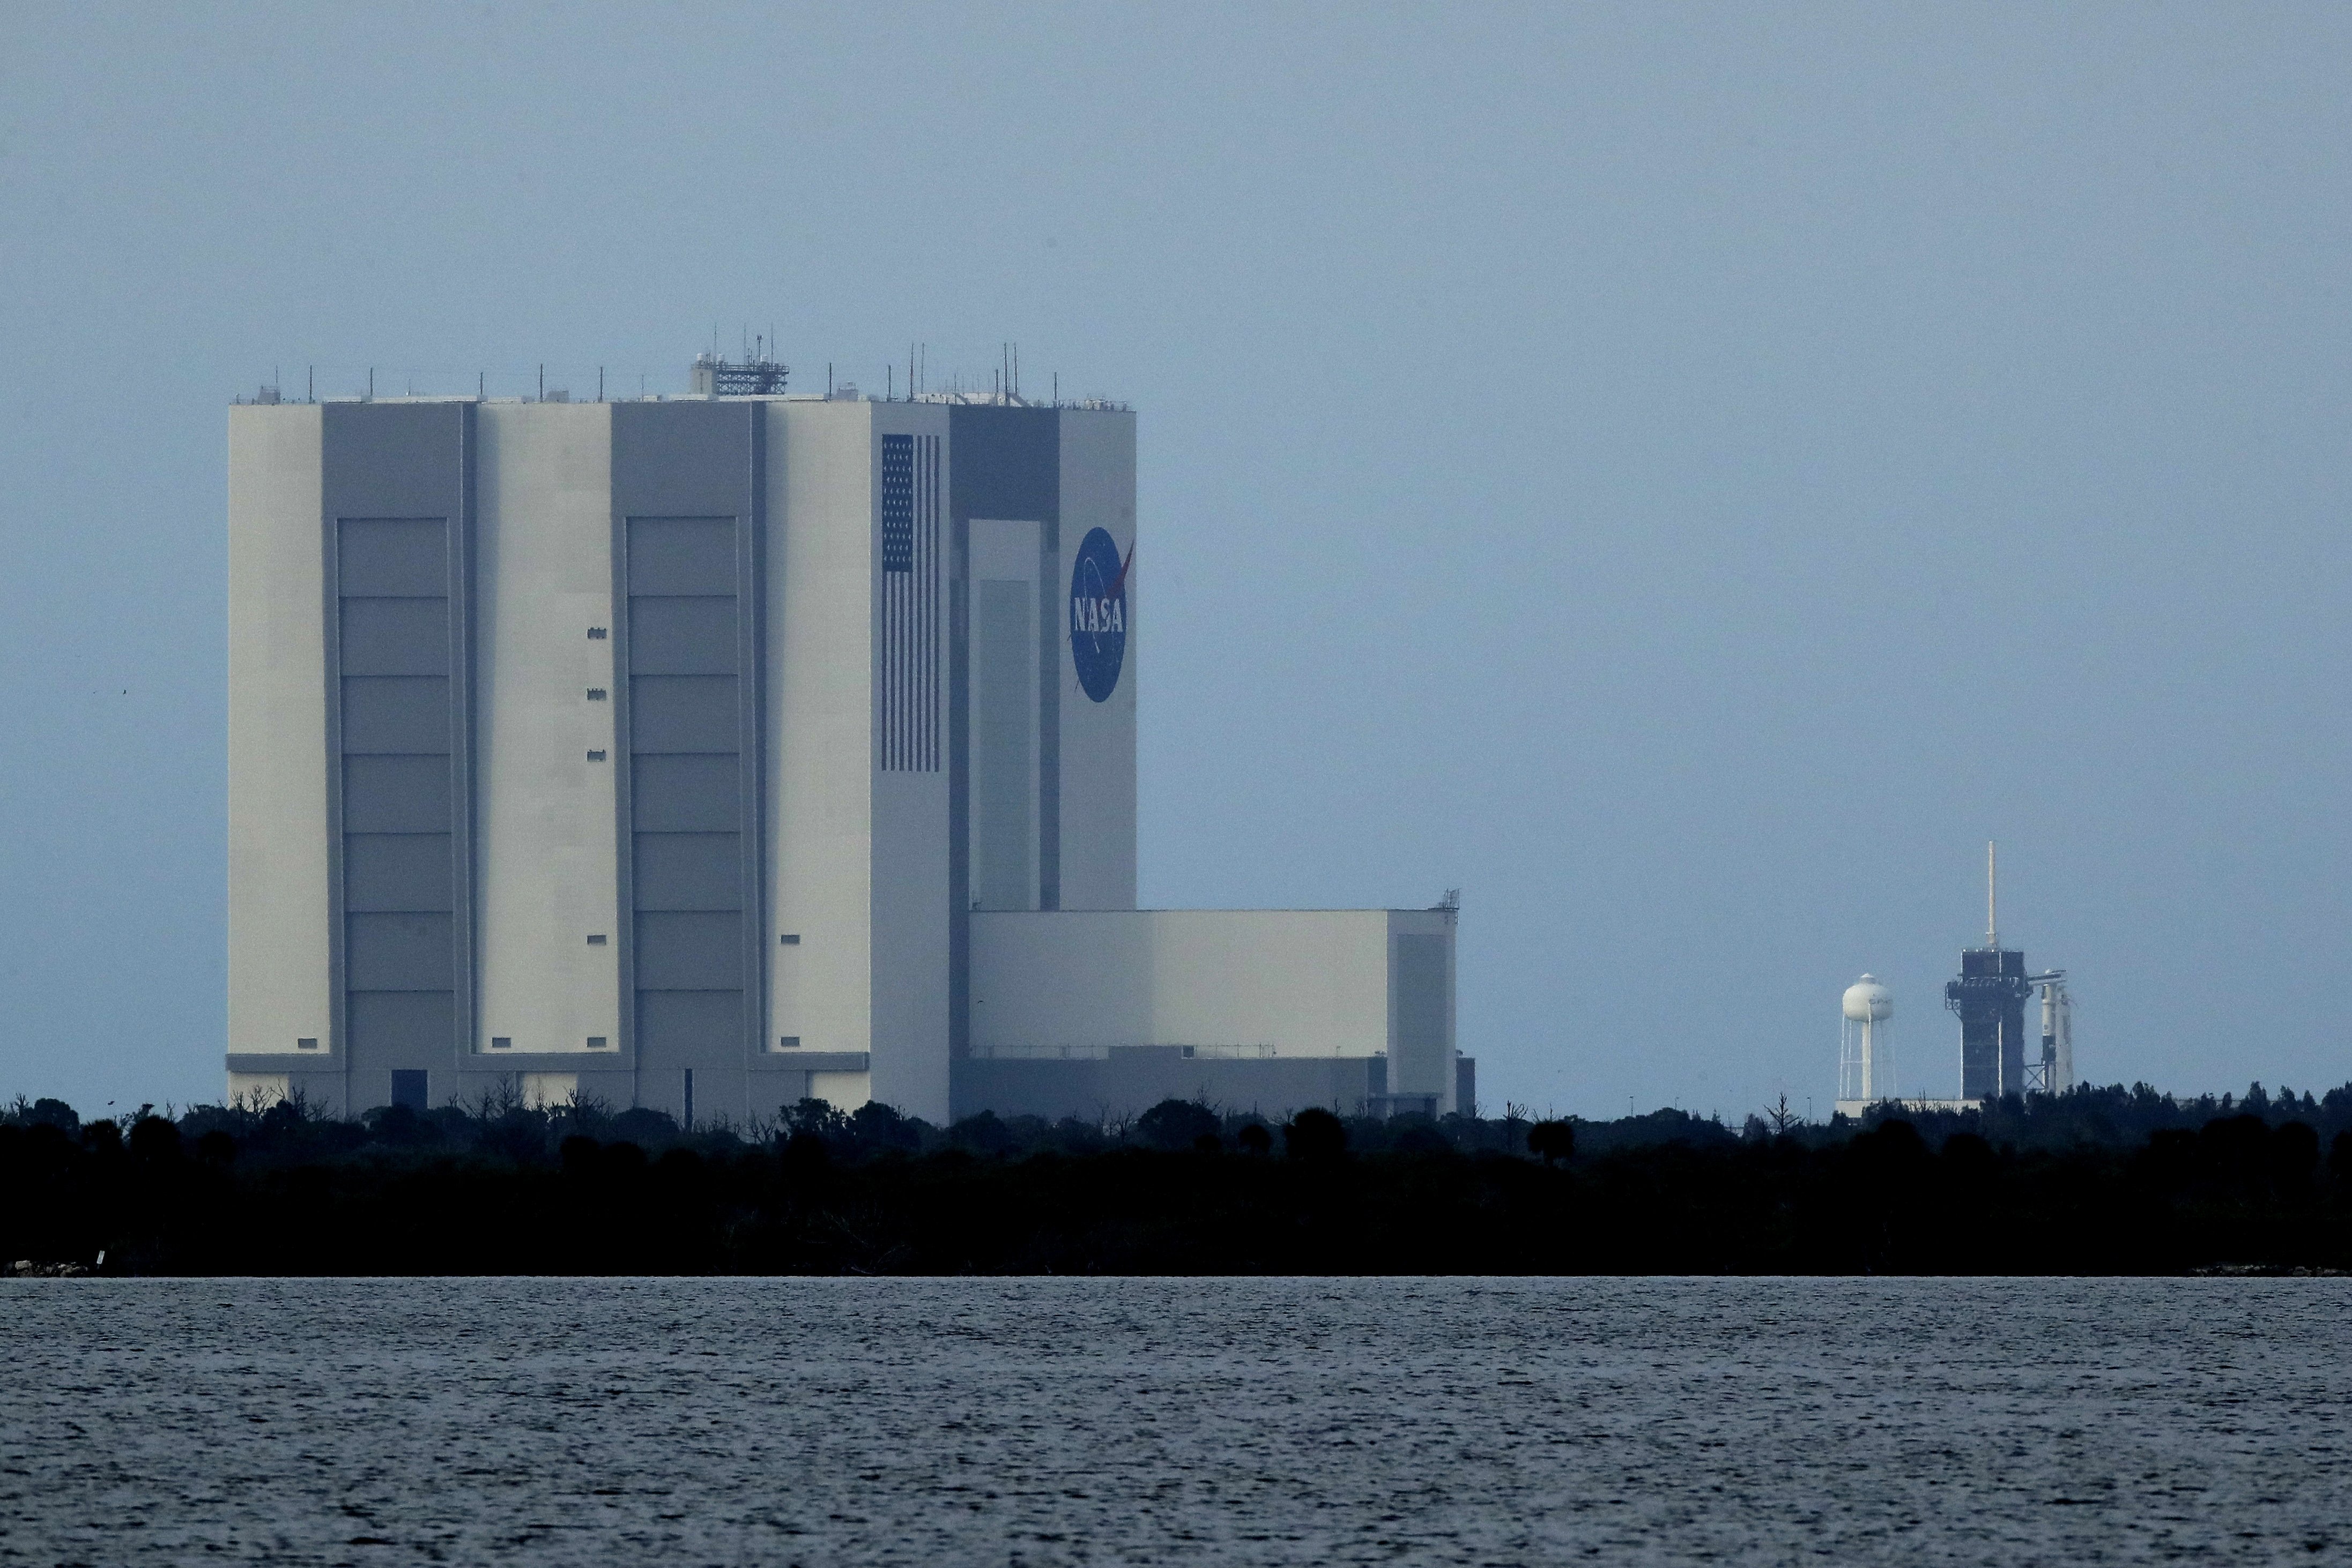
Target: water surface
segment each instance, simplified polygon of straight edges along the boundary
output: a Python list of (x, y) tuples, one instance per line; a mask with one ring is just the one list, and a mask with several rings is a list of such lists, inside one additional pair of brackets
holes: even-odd
[(2344, 1425), (2352, 1385), (2352, 1281), (1013, 1280), (30, 1281), (0, 1282), (0, 1563), (984, 1563), (1738, 1562), (2099, 1563), (2333, 1561), (2352, 1557), (2352, 1473)]

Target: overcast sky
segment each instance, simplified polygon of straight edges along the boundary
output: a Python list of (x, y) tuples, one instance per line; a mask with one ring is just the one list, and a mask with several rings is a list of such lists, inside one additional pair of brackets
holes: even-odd
[(872, 384), (919, 339), (937, 381), (1020, 342), (1026, 388), (1131, 399), (1140, 413), (1142, 890), (1151, 905), (1423, 905), (1462, 887), (1459, 1029), (1483, 1097), (1599, 1116), (1668, 1103), (1735, 1117), (1782, 1091), (1824, 1113), (1834, 1091), (1838, 993), (1865, 968), (1891, 983), (1902, 1088), (1956, 1092), (1958, 1036), (1939, 988), (1982, 931), (1984, 841), (2002, 842), (2002, 937), (2074, 976), (2083, 1075), (2184, 1091), (2352, 1080), (2347, 1004), (2347, 361), (2352, 14), (2338, 5), (771, 5), (77, 6), (0, 2), (0, 1090), (128, 1104), (218, 1097), (225, 1040), (225, 406), (269, 379), (329, 393), (529, 387), (679, 391), (697, 347), (773, 327), (801, 386), (835, 373)]

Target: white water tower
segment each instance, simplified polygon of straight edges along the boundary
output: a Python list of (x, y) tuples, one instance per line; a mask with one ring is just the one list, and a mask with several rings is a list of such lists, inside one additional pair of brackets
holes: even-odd
[(1896, 1093), (1889, 1030), (1892, 1009), (1890, 991), (1872, 975), (1864, 974), (1843, 994), (1838, 1110), (1854, 1115), (1874, 1103), (1895, 1098)]

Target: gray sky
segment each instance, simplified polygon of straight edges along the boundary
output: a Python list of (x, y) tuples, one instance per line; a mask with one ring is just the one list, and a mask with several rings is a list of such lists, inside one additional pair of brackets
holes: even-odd
[(1958, 1032), (1938, 989), (1981, 930), (1983, 841), (2002, 841), (2004, 938), (2074, 973), (2084, 1075), (2183, 1090), (2352, 1080), (2345, 1009), (2347, 204), (2352, 14), (2333, 6), (61, 6), (0, 0), (0, 1089), (100, 1103), (217, 1097), (224, 1030), (224, 405), (273, 375), (327, 392), (525, 389), (544, 361), (552, 385), (679, 391), (697, 346), (774, 326), (801, 385), (835, 371), (867, 385), (922, 339), (936, 379), (1021, 342), (1026, 387), (1131, 398), (1141, 413), (1143, 894), (1151, 904), (1412, 904), (1463, 886), (1460, 1026), (1486, 1099), (1601, 1115), (1668, 1103), (1738, 1115), (1780, 1089), (1827, 1112), (1841, 988), (1867, 968), (1893, 985), (1903, 1086), (1956, 1092)]

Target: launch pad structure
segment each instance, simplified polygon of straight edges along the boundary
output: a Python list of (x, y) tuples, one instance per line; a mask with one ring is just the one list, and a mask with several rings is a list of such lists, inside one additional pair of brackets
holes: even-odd
[[(2029, 975), (2022, 949), (2004, 949), (1998, 933), (1996, 847), (1988, 842), (1988, 929), (1984, 947), (1962, 951), (1960, 974), (1945, 988), (1946, 1008), (1958, 1015), (1961, 1024), (1961, 1102), (1977, 1103), (2006, 1095), (2064, 1092), (2074, 1082), (2070, 999), (2066, 993), (2064, 969)], [(2027, 1057), (2026, 1002), (2038, 988), (2042, 996), (2041, 1036), (2033, 1060)]]

